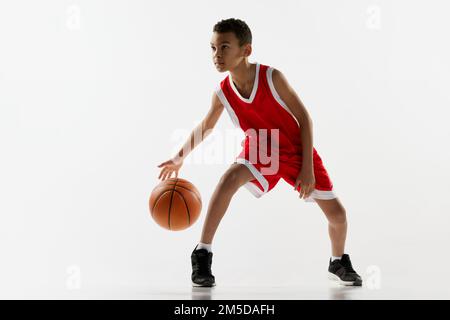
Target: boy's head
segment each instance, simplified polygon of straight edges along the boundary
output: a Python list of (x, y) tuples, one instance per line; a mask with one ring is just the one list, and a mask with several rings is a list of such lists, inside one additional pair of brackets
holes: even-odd
[(249, 26), (243, 21), (238, 19), (230, 18), (231, 19), (222, 20), (215, 24), (213, 28), (213, 35), (211, 39), (211, 46), (213, 62), (218, 70), (221, 72), (234, 68), (249, 56), (252, 51), (252, 36)]

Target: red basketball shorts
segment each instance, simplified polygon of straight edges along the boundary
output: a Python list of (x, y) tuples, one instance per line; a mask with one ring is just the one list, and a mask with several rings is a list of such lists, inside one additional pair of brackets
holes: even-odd
[[(272, 190), (281, 178), (285, 180), (289, 184), (294, 187), (297, 178), (300, 173), (302, 161), (301, 155), (297, 155), (288, 157), (284, 156), (279, 157), (278, 165), (276, 170), (267, 170), (267, 166), (257, 161), (251, 161), (250, 158), (244, 148), (240, 154), (236, 157), (235, 162), (247, 166), (255, 178), (244, 185), (254, 196), (258, 198)], [(324, 166), (321, 158), (314, 147), (313, 149), (313, 168), (315, 179), (315, 188), (308, 197), (304, 200), (308, 202), (315, 202), (315, 199), (333, 199), (337, 197), (334, 191), (332, 182)], [(299, 192), (302, 189), (300, 185), (295, 190)]]

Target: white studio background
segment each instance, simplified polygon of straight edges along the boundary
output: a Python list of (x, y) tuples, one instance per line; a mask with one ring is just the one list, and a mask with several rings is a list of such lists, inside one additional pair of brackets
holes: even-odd
[[(68, 297), (74, 292), (95, 294), (112, 290), (139, 290), (144, 294), (149, 287), (190, 286), (190, 253), (199, 239), (209, 200), (217, 182), (238, 153), (242, 137), (224, 111), (213, 134), (187, 158), (179, 176), (194, 182), (203, 197), (203, 211), (195, 225), (182, 232), (170, 232), (159, 227), (150, 217), (147, 203), (151, 191), (158, 182), (159, 164), (175, 154), (193, 128), (207, 114), (214, 89), (228, 73), (218, 73), (212, 62), (210, 44), (214, 23), (232, 17), (245, 20), (253, 32), (253, 53), (248, 61), (274, 66), (284, 73), (309, 110), (314, 124), (314, 145), (321, 156), (349, 218), (347, 250), (364, 280), (377, 275), (375, 289), (392, 288), (414, 297), (450, 298), (448, 276), (450, 232), (449, 161), (450, 46), (448, 40), (448, 1), (365, 0), (327, 1), (154, 1), (59, 0), (25, 1), (0, 1), (0, 116), (1, 144), (0, 297)], [(304, 202), (283, 179), (274, 190), (258, 200), (242, 187), (234, 197), (215, 236), (213, 269), (218, 285), (241, 286), (299, 285), (326, 277), (330, 247), (325, 216), (316, 204)], [(422, 276), (429, 280), (418, 290), (414, 281)]]

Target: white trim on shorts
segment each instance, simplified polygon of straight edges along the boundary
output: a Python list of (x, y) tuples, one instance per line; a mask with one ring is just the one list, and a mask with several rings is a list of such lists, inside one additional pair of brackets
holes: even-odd
[(315, 198), (321, 200), (330, 200), (338, 197), (334, 191), (334, 190), (327, 191), (314, 189), (309, 196), (305, 199), (303, 199), (307, 202), (317, 202), (313, 199)]
[(243, 164), (248, 167), (251, 172), (256, 179), (263, 187), (264, 191), (263, 191), (256, 185), (253, 182), (249, 181), (243, 185), (256, 197), (259, 198), (266, 193), (267, 193), (269, 186), (269, 184), (267, 180), (256, 168), (252, 163), (247, 160), (243, 158), (236, 158), (234, 163), (238, 163)]

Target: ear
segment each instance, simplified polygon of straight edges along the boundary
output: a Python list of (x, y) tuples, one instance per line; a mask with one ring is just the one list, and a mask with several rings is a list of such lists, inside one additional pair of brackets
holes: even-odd
[(244, 53), (246, 57), (250, 56), (252, 52), (252, 48), (251, 44), (246, 44), (245, 50)]

